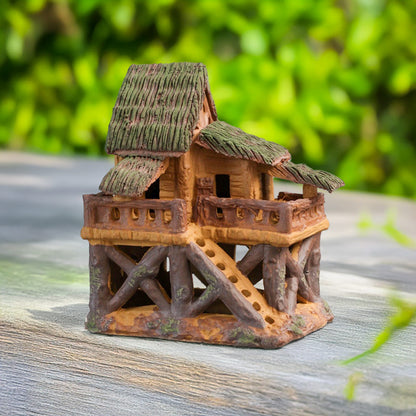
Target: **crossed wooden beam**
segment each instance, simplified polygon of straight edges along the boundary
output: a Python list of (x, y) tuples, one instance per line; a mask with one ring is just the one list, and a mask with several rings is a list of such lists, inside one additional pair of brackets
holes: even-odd
[[(104, 247), (107, 256), (127, 273), (127, 277), (122, 285), (107, 303), (108, 313), (117, 310), (125, 304), (140, 287), (158, 307), (162, 313), (171, 314), (176, 317), (192, 317), (200, 315), (211, 304), (217, 299), (221, 300), (230, 311), (238, 318), (249, 325), (257, 327), (264, 327), (264, 322), (261, 316), (253, 309), (251, 304), (243, 298), (240, 293), (221, 271), (210, 262), (203, 251), (194, 242), (185, 247), (177, 246), (168, 247), (158, 246), (149, 249), (137, 265), (127, 254), (111, 246)], [(172, 295), (171, 300), (156, 278), (161, 264), (167, 256), (170, 261), (170, 274), (175, 277), (171, 281), (171, 289)], [(193, 280), (189, 263), (193, 264), (198, 270), (207, 284), (206, 288), (198, 298), (193, 301)]]
[[(108, 313), (118, 310), (132, 297), (139, 288), (145, 292), (161, 312), (178, 318), (199, 316), (208, 306), (218, 299), (239, 319), (246, 324), (257, 327), (264, 327), (265, 323), (262, 317), (227, 278), (222, 271), (215, 266), (197, 244), (191, 243), (186, 246), (156, 246), (149, 249), (138, 263), (122, 251), (113, 246), (102, 246), (91, 249), (101, 266), (101, 283), (95, 282), (96, 290), (100, 286), (101, 300), (104, 304), (101, 309)], [(279, 311), (294, 314), (298, 298), (315, 303), (319, 298), (319, 233), (306, 239), (290, 251), (288, 247), (280, 248), (261, 244), (252, 247), (237, 265), (238, 269), (255, 284), (263, 277), (265, 298), (268, 304)], [(111, 295), (108, 290), (108, 275), (109, 271), (108, 258), (117, 264), (127, 275), (125, 281), (115, 294)], [(166, 292), (157, 279), (161, 264), (168, 257), (170, 262), (171, 286), (171, 298)], [(194, 266), (205, 281), (206, 287), (198, 298), (193, 299), (194, 289), (190, 264)], [(251, 272), (262, 263), (262, 273), (251, 275)]]
[[(287, 247), (276, 247), (262, 244), (254, 246), (248, 251), (241, 261), (237, 262), (237, 266), (242, 273), (249, 277), (252, 283), (255, 284), (263, 278), (265, 296), (269, 305), (280, 311), (293, 314), (295, 310), (298, 299), (314, 302), (320, 301), (319, 292), (320, 241), (320, 234), (318, 233), (304, 240), (291, 250)], [(257, 273), (253, 276), (250, 275), (262, 261), (262, 273)]]

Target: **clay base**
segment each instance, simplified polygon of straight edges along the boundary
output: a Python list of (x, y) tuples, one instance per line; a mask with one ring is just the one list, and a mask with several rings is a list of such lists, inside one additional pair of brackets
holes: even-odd
[(293, 316), (281, 313), (281, 321), (269, 324), (264, 328), (256, 328), (241, 324), (233, 315), (219, 314), (203, 314), (193, 318), (182, 318), (178, 319), (161, 314), (156, 306), (152, 305), (119, 310), (106, 315), (101, 320), (88, 321), (86, 326), (91, 332), (112, 335), (119, 335), (166, 339), (191, 342), (228, 345), (242, 347), (254, 347), (268, 349), (279, 348), (290, 342), (298, 339), (325, 326), (329, 322), (333, 321), (333, 315), (326, 304), (318, 303), (299, 303)]

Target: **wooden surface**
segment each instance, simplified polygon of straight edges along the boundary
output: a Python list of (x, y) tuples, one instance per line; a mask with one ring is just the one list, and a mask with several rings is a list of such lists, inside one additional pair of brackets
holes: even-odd
[[(101, 179), (111, 166), (111, 160), (68, 159), (0, 152), (0, 415), (324, 415), (416, 415), (416, 327), (407, 328), (370, 360), (346, 367), (338, 363), (365, 350), (386, 321), (389, 309), (386, 297), (393, 287), (411, 299), (416, 299), (416, 251), (402, 247), (377, 229), (361, 235), (357, 223), (364, 213), (369, 213), (375, 223), (384, 224), (390, 209), (397, 212), (397, 228), (416, 239), (416, 204), (407, 200), (341, 191), (326, 196), (330, 229), (322, 233), (322, 251), (321, 292), (335, 313), (335, 321), (324, 328), (279, 350), (244, 349), (156, 340), (93, 335), (84, 330), (84, 320), (88, 310), (88, 244), (79, 237), (82, 220), (82, 194), (95, 192)], [(348, 378), (355, 370), (363, 373), (363, 380), (357, 387), (355, 402), (347, 402), (342, 394)], [(275, 192), (282, 190), (281, 180)]]

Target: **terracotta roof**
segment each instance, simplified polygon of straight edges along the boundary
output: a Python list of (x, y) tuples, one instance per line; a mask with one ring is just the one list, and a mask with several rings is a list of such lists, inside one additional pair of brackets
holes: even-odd
[(270, 171), (273, 176), (292, 181), (296, 183), (313, 185), (319, 188), (324, 189), (330, 192), (344, 185), (344, 182), (336, 176), (328, 172), (320, 170), (315, 170), (303, 164), (296, 164), (290, 161), (284, 161), (284, 162), (273, 167)]
[(120, 89), (109, 126), (106, 144), (106, 151), (111, 154), (153, 156), (157, 155), (170, 156), (177, 156), (188, 151), (192, 140), (193, 131), (197, 123), (205, 95), (206, 96), (214, 118), (216, 120), (216, 109), (209, 90), (206, 66), (200, 63), (172, 63), (170, 64), (131, 65)]
[(166, 169), (166, 164), (162, 158), (139, 157), (131, 156), (123, 159), (105, 175), (99, 187), (100, 190), (107, 194), (135, 197), (143, 194), (148, 188)]
[(238, 128), (230, 125), (222, 121), (216, 121), (201, 130), (200, 134), (196, 141), (200, 145), (221, 154), (231, 157), (250, 160), (260, 163), (273, 166), (284, 160), (290, 160), (290, 154), (286, 148), (276, 143), (267, 141), (254, 135), (249, 134)]

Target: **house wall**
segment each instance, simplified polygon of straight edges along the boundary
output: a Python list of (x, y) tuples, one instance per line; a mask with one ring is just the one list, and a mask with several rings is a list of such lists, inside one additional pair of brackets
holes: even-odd
[[(177, 198), (184, 199), (187, 203), (188, 220), (192, 215), (192, 208), (197, 196), (196, 184), (198, 178), (210, 177), (214, 184), (214, 195), (215, 193), (215, 175), (221, 174), (230, 176), (230, 197), (248, 199), (273, 199), (273, 186), (272, 179), (268, 174), (262, 182), (261, 174), (266, 171), (263, 165), (251, 161), (226, 157), (196, 144), (192, 144), (190, 151), (179, 157), (170, 157), (167, 169), (159, 178), (160, 199), (170, 200)], [(199, 134), (200, 130), (212, 122), (213, 118), (207, 98), (205, 98), (194, 133), (195, 137)], [(121, 158), (116, 155), (115, 164), (119, 162)], [(145, 199), (144, 194), (138, 199)]]
[[(196, 165), (192, 156), (192, 150), (177, 158), (171, 158), (170, 161), (169, 167), (165, 174), (173, 174), (173, 181), (170, 176), (166, 179), (160, 179), (166, 182), (166, 196), (174, 194), (173, 198), (179, 198), (184, 199), (187, 203), (188, 220), (191, 220), (193, 203), (195, 196), (195, 176), (197, 173), (198, 165)], [(205, 96), (202, 108), (200, 112), (198, 122), (193, 132), (193, 140), (201, 132), (199, 131), (215, 120), (214, 119), (206, 96)], [(174, 183), (174, 189), (173, 194), (170, 190), (173, 182)], [(161, 193), (161, 198), (165, 197)], [(191, 145), (191, 149), (195, 146)]]
[(202, 129), (214, 121), (214, 119), (210, 109), (208, 101), (206, 96), (205, 95), (202, 108), (200, 112), (199, 119), (195, 128), (193, 132), (193, 138), (195, 138), (199, 133), (201, 129)]
[(192, 207), (195, 202), (197, 195), (197, 179), (207, 177), (212, 179), (214, 186), (214, 195), (216, 191), (215, 186), (215, 175), (225, 174), (230, 176), (230, 198), (257, 199), (273, 199), (273, 185), (272, 178), (266, 174), (262, 183), (261, 175), (266, 171), (263, 166), (255, 162), (239, 159), (226, 157), (196, 144), (192, 144), (190, 152), (178, 159), (178, 173), (177, 180), (178, 190), (177, 197), (185, 199), (188, 204), (188, 213), (192, 213)]
[(165, 172), (161, 175), (159, 179), (159, 183), (160, 199), (166, 199), (170, 200), (177, 197), (175, 193), (176, 187), (176, 158), (169, 158), (169, 164)]
[(230, 198), (251, 198), (255, 191), (252, 190), (253, 172), (248, 161), (226, 157), (207, 149), (201, 147), (195, 144), (191, 148), (191, 159), (192, 169), (195, 175), (192, 195), (194, 200), (196, 196), (196, 179), (206, 177), (212, 178), (214, 185), (214, 194), (215, 192), (215, 175), (223, 174), (230, 175)]

